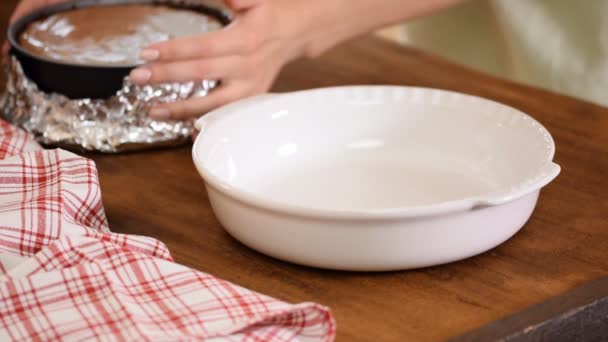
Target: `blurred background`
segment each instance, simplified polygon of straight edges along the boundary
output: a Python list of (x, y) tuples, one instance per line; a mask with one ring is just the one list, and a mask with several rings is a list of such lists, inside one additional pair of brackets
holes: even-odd
[(377, 34), (388, 39), (411, 45), (493, 75), (544, 88), (604, 105), (608, 105), (608, 97), (605, 93), (608, 88), (608, 0), (468, 0), (457, 6), (436, 14), (382, 30)]
[[(606, 94), (608, 87), (608, 0), (465, 0), (461, 4), (436, 14), (381, 30), (377, 34), (387, 39), (419, 48), (492, 75), (543, 88), (603, 105), (608, 107), (608, 98)], [(18, 0), (0, 0), (0, 11), (10, 11)], [(223, 0), (203, 0), (221, 5)], [(0, 30), (5, 31), (6, 23), (0, 22)]]

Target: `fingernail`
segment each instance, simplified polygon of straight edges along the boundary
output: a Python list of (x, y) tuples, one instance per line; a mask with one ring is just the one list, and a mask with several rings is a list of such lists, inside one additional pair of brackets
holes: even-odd
[(158, 50), (150, 49), (145, 49), (140, 52), (140, 58), (146, 61), (153, 61), (157, 60), (160, 56), (160, 52)]
[(134, 69), (130, 74), (130, 78), (136, 83), (144, 83), (150, 80), (150, 79), (152, 75), (150, 70), (146, 69)]
[(171, 114), (169, 110), (165, 108), (152, 108), (149, 112), (149, 116), (154, 119), (163, 120), (169, 119)]

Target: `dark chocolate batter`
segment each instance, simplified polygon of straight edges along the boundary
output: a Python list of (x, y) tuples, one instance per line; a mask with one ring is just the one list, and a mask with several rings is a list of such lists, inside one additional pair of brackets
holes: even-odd
[(153, 43), (177, 37), (193, 35), (219, 29), (222, 25), (217, 19), (194, 11), (151, 5), (114, 5), (91, 7), (60, 13), (32, 23), (26, 27), (19, 39), (21, 46), (32, 54), (57, 61), (74, 64), (118, 66), (130, 66), (139, 64), (138, 56), (141, 49)]

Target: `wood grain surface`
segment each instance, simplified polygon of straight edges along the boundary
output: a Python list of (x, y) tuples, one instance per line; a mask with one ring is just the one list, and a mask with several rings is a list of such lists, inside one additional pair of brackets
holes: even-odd
[(564, 342), (580, 341), (591, 342), (600, 342), (608, 340), (608, 276), (576, 288), (565, 293), (502, 319), (450, 340), (452, 342), (494, 341), (496, 340), (514, 342), (537, 341)]
[[(90, 154), (98, 166), (105, 206), (111, 229), (116, 232), (152, 236), (166, 243), (178, 262), (289, 302), (315, 301), (331, 307), (338, 324), (338, 341), (370, 341), (443, 340), (457, 336), (549, 299), (608, 274), (608, 109), (572, 98), (490, 77), (412, 49), (369, 37), (363, 37), (338, 47), (318, 59), (299, 61), (285, 68), (273, 90), (281, 92), (316, 87), (355, 84), (388, 84), (422, 86), (454, 90), (499, 101), (522, 110), (538, 120), (550, 130), (557, 144), (556, 162), (563, 167), (562, 174), (542, 192), (536, 211), (521, 232), (494, 250), (460, 262), (420, 270), (383, 273), (355, 273), (326, 271), (298, 266), (272, 259), (245, 247), (225, 233), (212, 213), (202, 182), (193, 165), (189, 147), (119, 155)], [(3, 26), (16, 0), (0, 2), (0, 19)]]

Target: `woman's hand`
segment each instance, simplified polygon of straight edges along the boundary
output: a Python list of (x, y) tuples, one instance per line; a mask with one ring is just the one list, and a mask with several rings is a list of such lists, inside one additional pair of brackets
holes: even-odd
[(67, 1), (68, 0), (22, 0), (18, 5), (12, 15), (10, 21), (12, 23), (21, 17), (39, 8)]
[(201, 35), (176, 39), (151, 45), (142, 51), (140, 57), (150, 63), (131, 72), (131, 78), (133, 82), (140, 85), (170, 82), (182, 82), (209, 79), (221, 79), (221, 85), (206, 96), (168, 104), (160, 104), (151, 108), (149, 115), (154, 119), (165, 120), (182, 120), (199, 116), (214, 108), (235, 100), (267, 91), (283, 65), (300, 55), (302, 47), (297, 37), (294, 22), (286, 21), (277, 3), (289, 4), (289, 1), (257, 0), (226, 0), (235, 13), (233, 22), (224, 29)]
[(151, 63), (131, 72), (131, 78), (137, 85), (210, 79), (221, 79), (221, 86), (211, 92), (207, 96), (170, 104), (160, 104), (150, 109), (150, 117), (163, 120), (181, 120), (199, 116), (214, 108), (235, 100), (267, 91), (283, 65), (300, 56), (316, 56), (341, 42), (386, 25), (428, 14), (453, 5), (464, 0), (384, 0), (380, 2), (372, 0), (225, 0), (235, 13), (234, 23), (221, 30), (197, 36), (172, 40), (152, 45), (142, 51), (141, 58)]

